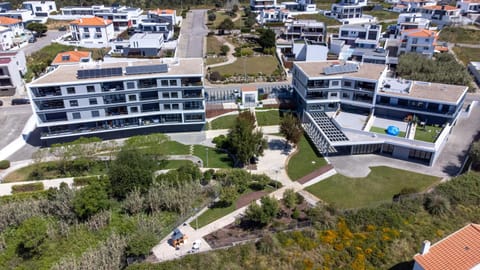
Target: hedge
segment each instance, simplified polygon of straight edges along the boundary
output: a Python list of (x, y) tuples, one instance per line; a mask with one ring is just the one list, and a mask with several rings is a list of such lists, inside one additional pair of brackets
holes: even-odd
[(1, 160), (0, 163), (0, 169), (6, 169), (10, 167), (10, 161), (8, 160)]
[(84, 177), (75, 177), (73, 180), (73, 186), (77, 187), (80, 186), (84, 186), (89, 184), (93, 181), (95, 181), (99, 179), (99, 176), (88, 176)]
[(25, 184), (19, 185), (13, 185), (12, 188), (12, 194), (20, 193), (24, 192), (28, 192), (39, 191), (44, 190), (44, 186), (42, 182), (38, 182), (36, 183)]

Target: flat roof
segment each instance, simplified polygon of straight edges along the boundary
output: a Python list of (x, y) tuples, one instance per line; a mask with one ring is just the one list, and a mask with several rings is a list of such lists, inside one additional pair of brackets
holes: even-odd
[(385, 69), (385, 64), (377, 64), (365, 63), (359, 64), (359, 67), (357, 71), (352, 72), (335, 74), (331, 75), (325, 75), (324, 68), (329, 67), (333, 65), (339, 65), (340, 63), (337, 59), (332, 61), (322, 61), (300, 62), (293, 63), (304, 72), (307, 76), (311, 78), (322, 77), (334, 77), (345, 76), (357, 78), (362, 78), (374, 80), (378, 80), (381, 74)]
[[(436, 83), (423, 82), (417, 81), (413, 81), (407, 91), (403, 91), (387, 90), (378, 92), (380, 95), (383, 94), (391, 95), (403, 97), (410, 97), (420, 99), (432, 100), (448, 102), (452, 103), (456, 103), (467, 90), (467, 86), (455, 85)], [(389, 83), (388, 81), (385, 82)]]
[[(75, 65), (67, 65), (61, 66), (30, 83), (30, 86), (70, 84), (80, 84), (100, 82), (110, 80), (125, 80), (131, 78), (151, 78), (159, 75), (163, 76), (196, 75), (203, 76), (203, 58), (183, 58), (181, 59), (150, 59), (146, 60), (140, 59), (115, 59), (109, 60), (100, 64), (95, 62)], [(126, 75), (124, 71), (121, 76), (103, 77), (99, 78), (79, 79), (77, 77), (77, 71), (84, 69), (113, 68), (133, 66), (156, 65), (159, 64), (168, 64), (168, 72), (164, 73), (145, 74), (133, 75)]]

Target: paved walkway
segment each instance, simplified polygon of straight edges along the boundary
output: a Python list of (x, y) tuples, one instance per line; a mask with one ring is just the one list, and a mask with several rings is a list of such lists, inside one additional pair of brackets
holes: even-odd
[(62, 182), (67, 184), (70, 186), (74, 185), (73, 184), (73, 177), (69, 177), (71, 178), (61, 178), (48, 180), (28, 181), (17, 182), (0, 184), (0, 196), (12, 195), (12, 186), (16, 185), (20, 185), (33, 183), (37, 183), (42, 182), (45, 190), (52, 188), (59, 187)]

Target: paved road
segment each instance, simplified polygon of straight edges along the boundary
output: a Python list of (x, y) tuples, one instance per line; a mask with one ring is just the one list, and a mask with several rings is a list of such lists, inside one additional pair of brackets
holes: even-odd
[(20, 50), (24, 51), (25, 55), (27, 56), (39, 50), (48, 45), (50, 45), (52, 40), (57, 38), (62, 35), (66, 33), (65, 32), (61, 32), (57, 30), (50, 30), (46, 32), (45, 36), (39, 38), (38, 37), (36, 42), (34, 43), (30, 43), (25, 47), (21, 48)]
[(24, 127), (27, 121), (32, 114), (32, 111), (30, 105), (19, 105), (15, 106), (10, 106), (0, 107), (0, 126), (4, 128), (0, 128), (0, 149), (4, 147), (14, 140), (18, 138), (21, 134)]
[(204, 49), (205, 39), (204, 39), (208, 32), (208, 30), (205, 24), (206, 10), (191, 10), (187, 15), (186, 19), (182, 23), (177, 50), (177, 57), (182, 58), (203, 58), (204, 54)]

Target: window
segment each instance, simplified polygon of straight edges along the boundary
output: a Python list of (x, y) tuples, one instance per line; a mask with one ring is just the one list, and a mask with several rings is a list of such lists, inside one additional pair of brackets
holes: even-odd
[(351, 96), (347, 93), (342, 93), (342, 97), (344, 98), (348, 98)]
[(100, 115), (99, 111), (91, 111), (91, 116), (94, 117), (99, 117)]
[(96, 27), (96, 33), (101, 33), (101, 28), (100, 27)]
[(163, 105), (164, 109), (165, 110), (171, 110), (171, 105), (169, 104), (165, 104)]
[(77, 107), (78, 105), (78, 101), (76, 100), (70, 100), (69, 102), (71, 107)]
[(138, 113), (138, 107), (130, 107), (130, 112), (133, 113)]
[(83, 28), (84, 32), (89, 32), (89, 28), (87, 27), (85, 27)]
[(177, 86), (177, 80), (170, 80), (170, 86)]
[(127, 89), (131, 89), (135, 88), (135, 83), (133, 82), (127, 82)]
[(178, 92), (172, 92), (171, 94), (171, 98), (178, 98)]
[(423, 47), (423, 51), (424, 49), (425, 51), (430, 49), (428, 48), (430, 47)]
[(80, 119), (81, 118), (81, 114), (79, 112), (76, 112), (72, 113), (73, 120), (74, 119)]
[(89, 104), (92, 105), (97, 105), (98, 103), (96, 98), (90, 98), (89, 100)]
[(136, 101), (137, 100), (137, 96), (135, 95), (129, 95), (128, 98), (129, 101)]
[(88, 87), (87, 85), (87, 92), (91, 93), (89, 92), (95, 92), (95, 87), (93, 85), (89, 85)]
[(67, 94), (75, 94), (75, 88), (73, 87), (67, 87)]
[(339, 81), (337, 81), (335, 80), (331, 82), (331, 85), (334, 86), (339, 86)]
[(89, 34), (85, 34), (84, 38), (90, 38), (90, 35)]
[(164, 86), (168, 86), (168, 80), (161, 80), (161, 85)]
[(168, 92), (163, 92), (162, 95), (163, 98), (170, 98), (170, 93)]
[(338, 95), (338, 93), (336, 92), (332, 93), (330, 93), (330, 96), (333, 97), (337, 97)]
[(352, 86), (352, 82), (350, 81), (344, 81), (344, 86), (347, 87), (351, 87)]
[(179, 108), (179, 104), (172, 104), (172, 110), (178, 110)]

